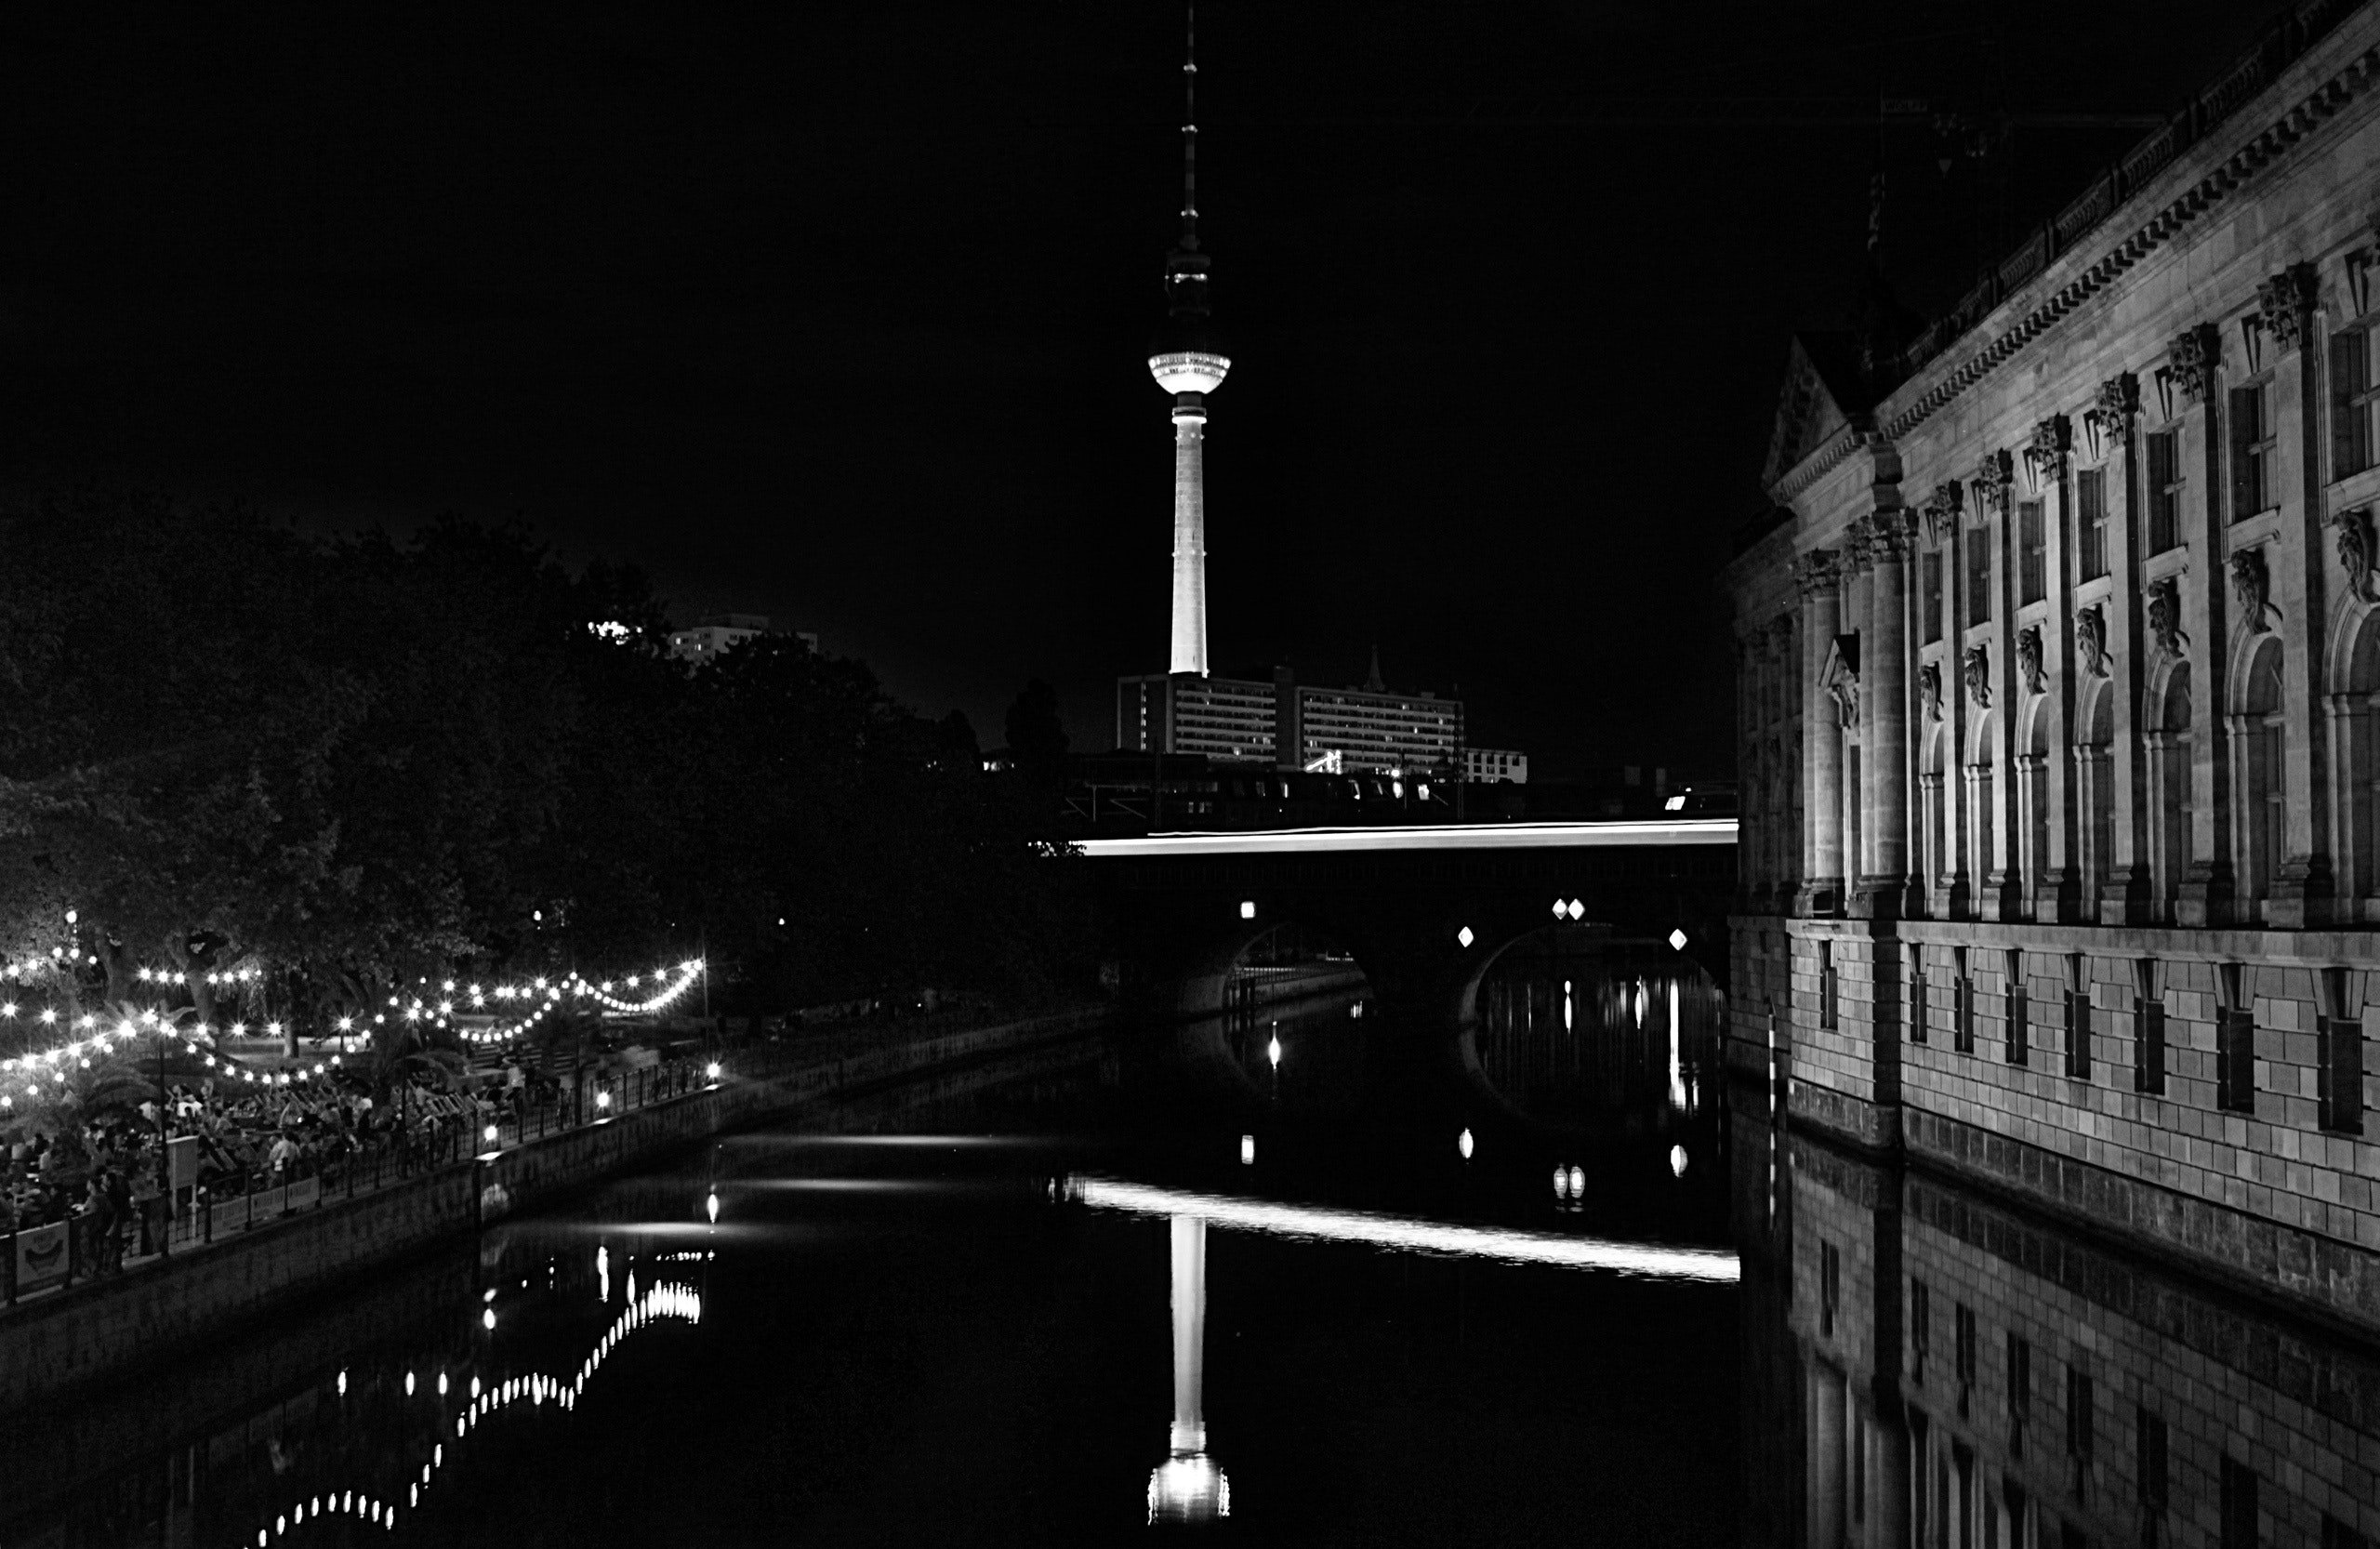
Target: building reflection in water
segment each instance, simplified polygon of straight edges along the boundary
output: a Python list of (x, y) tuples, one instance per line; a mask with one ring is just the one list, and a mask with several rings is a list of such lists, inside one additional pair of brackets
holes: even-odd
[(2092, 1234), (2031, 1217), (1942, 1178), (1864, 1160), (1780, 1130), (1755, 1107), (1735, 1120), (1735, 1210), (1742, 1255), (1747, 1544), (1999, 1549), (2075, 1545), (2303, 1545), (2366, 1549), (2380, 1537), (2380, 1349), (2116, 1251)]
[(1230, 1515), (1230, 1487), (1226, 1476), (1208, 1453), (1203, 1411), (1206, 1278), (1205, 1271), (1206, 1221), (1199, 1216), (1177, 1214), (1170, 1219), (1173, 1406), (1167, 1461), (1153, 1471), (1148, 1487), (1148, 1519), (1151, 1523), (1191, 1524), (1212, 1521)]

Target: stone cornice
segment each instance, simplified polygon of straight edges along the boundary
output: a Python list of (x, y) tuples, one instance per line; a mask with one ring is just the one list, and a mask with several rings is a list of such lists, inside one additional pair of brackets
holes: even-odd
[(1855, 420), (1778, 480), (1768, 493), (1779, 504), (1789, 504), (1870, 442), (1897, 443), (1991, 374), (2126, 272), (2225, 203), (2380, 78), (2380, 46), (2356, 53), (2322, 83), (2258, 129), (2241, 137), (2233, 152), (2087, 264), (2069, 260), (2044, 266), (2021, 293), (1995, 311), (2033, 300), (1986, 343), (1949, 368), (1920, 371), (1932, 381), (1896, 410), (1889, 403), (1917, 385), (1912, 377), (1874, 417)]

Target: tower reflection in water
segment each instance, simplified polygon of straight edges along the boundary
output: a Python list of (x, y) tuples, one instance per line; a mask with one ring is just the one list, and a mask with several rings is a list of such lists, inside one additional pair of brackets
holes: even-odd
[(1191, 1524), (1212, 1521), (1230, 1515), (1230, 1486), (1223, 1472), (1208, 1454), (1203, 1411), (1206, 1280), (1205, 1264), (1207, 1222), (1196, 1215), (1173, 1215), (1169, 1222), (1170, 1247), (1173, 1413), (1169, 1440), (1170, 1457), (1152, 1473), (1148, 1489), (1148, 1519), (1151, 1523)]
[(1785, 1131), (1748, 1102), (1735, 1119), (1734, 1209), (1742, 1260), (1746, 1544), (2008, 1549), (2076, 1544), (2280, 1545), (2366, 1549), (2380, 1539), (2380, 1348), (2118, 1250), (2102, 1235), (2030, 1216), (1939, 1177), (1868, 1161)]

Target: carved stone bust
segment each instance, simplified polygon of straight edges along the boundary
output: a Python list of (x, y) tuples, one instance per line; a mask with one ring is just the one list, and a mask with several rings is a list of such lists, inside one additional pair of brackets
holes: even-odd
[(1967, 648), (1962, 658), (1962, 676), (1965, 690), (1979, 708), (1990, 708), (1991, 702), (1990, 673), (1989, 646), (1982, 642)]
[(2345, 574), (2347, 589), (2358, 600), (2368, 603), (2375, 601), (2374, 553), (2370, 510), (2361, 508), (2336, 513), (2332, 520), (2337, 561)]
[(2167, 576), (2150, 584), (2146, 603), (2147, 625), (2160, 651), (2175, 659), (2185, 655), (2190, 638), (2181, 626), (2181, 602), (2177, 577)]
[(2034, 694), (2044, 693), (2045, 676), (2042, 633), (2039, 625), (2026, 627), (2018, 632), (2016, 644), (2018, 673), (2028, 691)]
[(1943, 688), (1941, 669), (1938, 663), (1927, 662), (1919, 669), (1919, 688), (1925, 720), (1929, 722), (1939, 722), (1943, 717)]
[(2229, 570), (2235, 599), (2251, 633), (2270, 632), (2269, 576), (2262, 547), (2252, 547), (2236, 551), (2230, 556)]
[(2077, 654), (2087, 675), (2101, 678), (2108, 678), (2108, 650), (2104, 607), (2100, 604), (2092, 604), (2078, 611), (2075, 620)]

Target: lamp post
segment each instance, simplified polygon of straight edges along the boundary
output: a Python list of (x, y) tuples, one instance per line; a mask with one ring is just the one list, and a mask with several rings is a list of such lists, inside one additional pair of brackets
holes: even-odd
[(170, 1138), (167, 1121), (168, 1099), (165, 1077), (166, 1029), (161, 1020), (157, 1035), (157, 1055), (159, 1159), (158, 1163), (160, 1197), (164, 1206), (157, 1251), (160, 1257), (168, 1255), (174, 1210), (170, 1166)]

